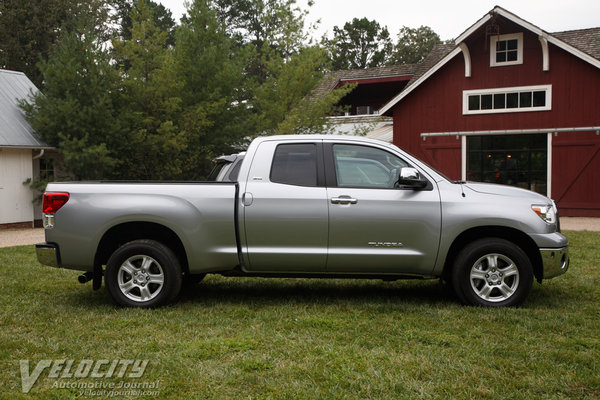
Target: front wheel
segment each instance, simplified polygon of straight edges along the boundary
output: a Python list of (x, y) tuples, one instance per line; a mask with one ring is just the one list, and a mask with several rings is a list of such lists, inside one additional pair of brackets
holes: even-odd
[(132, 307), (148, 308), (162, 306), (172, 301), (180, 291), (182, 283), (182, 275), (180, 266), (177, 258), (169, 248), (158, 242), (151, 240), (135, 240), (122, 246), (113, 253), (107, 263), (105, 275), (105, 284), (114, 301), (120, 305)]
[(495, 238), (485, 238), (473, 242), (466, 246), (456, 257), (452, 274), (452, 285), (455, 292), (462, 302), (466, 304), (488, 307), (517, 306), (523, 303), (530, 292), (533, 280), (533, 275), (531, 263), (529, 259), (522, 249), (513, 243), (503, 239)]

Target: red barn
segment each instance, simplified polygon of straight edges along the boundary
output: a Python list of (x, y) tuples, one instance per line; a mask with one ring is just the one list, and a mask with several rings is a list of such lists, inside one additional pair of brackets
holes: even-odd
[(600, 217), (600, 28), (554, 33), (548, 33), (500, 7), (495, 7), (461, 35), (452, 45), (438, 45), (422, 63), (417, 66), (414, 74), (397, 95), (379, 109), (379, 113), (393, 117), (393, 143), (429, 163), (454, 179), (502, 183), (530, 189), (552, 197), (557, 202), (562, 215)]

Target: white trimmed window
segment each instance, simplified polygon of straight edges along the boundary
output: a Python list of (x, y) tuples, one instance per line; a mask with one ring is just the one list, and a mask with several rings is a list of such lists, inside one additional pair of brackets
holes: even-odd
[(490, 37), (490, 67), (523, 64), (523, 33), (516, 33), (514, 34), (498, 35)]
[(491, 89), (471, 90), (463, 91), (463, 115), (474, 114), (505, 113), (518, 112), (544, 111), (551, 110), (552, 90), (552, 85), (540, 85), (538, 86), (515, 87)]

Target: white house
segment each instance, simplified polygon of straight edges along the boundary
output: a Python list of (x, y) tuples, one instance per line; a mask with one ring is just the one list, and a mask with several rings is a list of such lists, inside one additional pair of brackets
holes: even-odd
[(34, 195), (26, 181), (39, 176), (40, 168), (47, 169), (46, 161), (39, 162), (45, 151), (52, 148), (34, 134), (33, 130), (26, 120), (23, 112), (19, 107), (19, 101), (27, 99), (30, 94), (38, 91), (34, 84), (23, 73), (0, 69), (0, 227), (32, 227), (35, 221), (41, 219), (41, 205), (33, 203)]

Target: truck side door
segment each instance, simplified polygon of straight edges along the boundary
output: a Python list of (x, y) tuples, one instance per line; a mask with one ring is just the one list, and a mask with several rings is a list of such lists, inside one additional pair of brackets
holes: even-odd
[(258, 148), (253, 158), (245, 189), (242, 187), (242, 210), (246, 250), (245, 269), (254, 272), (324, 272), (326, 264), (328, 233), (328, 213), (321, 142), (290, 142), (264, 141)]
[(440, 199), (436, 184), (432, 180), (426, 188), (419, 190), (404, 188), (397, 185), (400, 169), (409, 165), (406, 161), (386, 149), (368, 145), (345, 143), (325, 143), (324, 148), (327, 173), (327, 192), (329, 211), (329, 251), (326, 272), (341, 273), (387, 273), (428, 274), (433, 270), (437, 256), (440, 237), (441, 218)]

